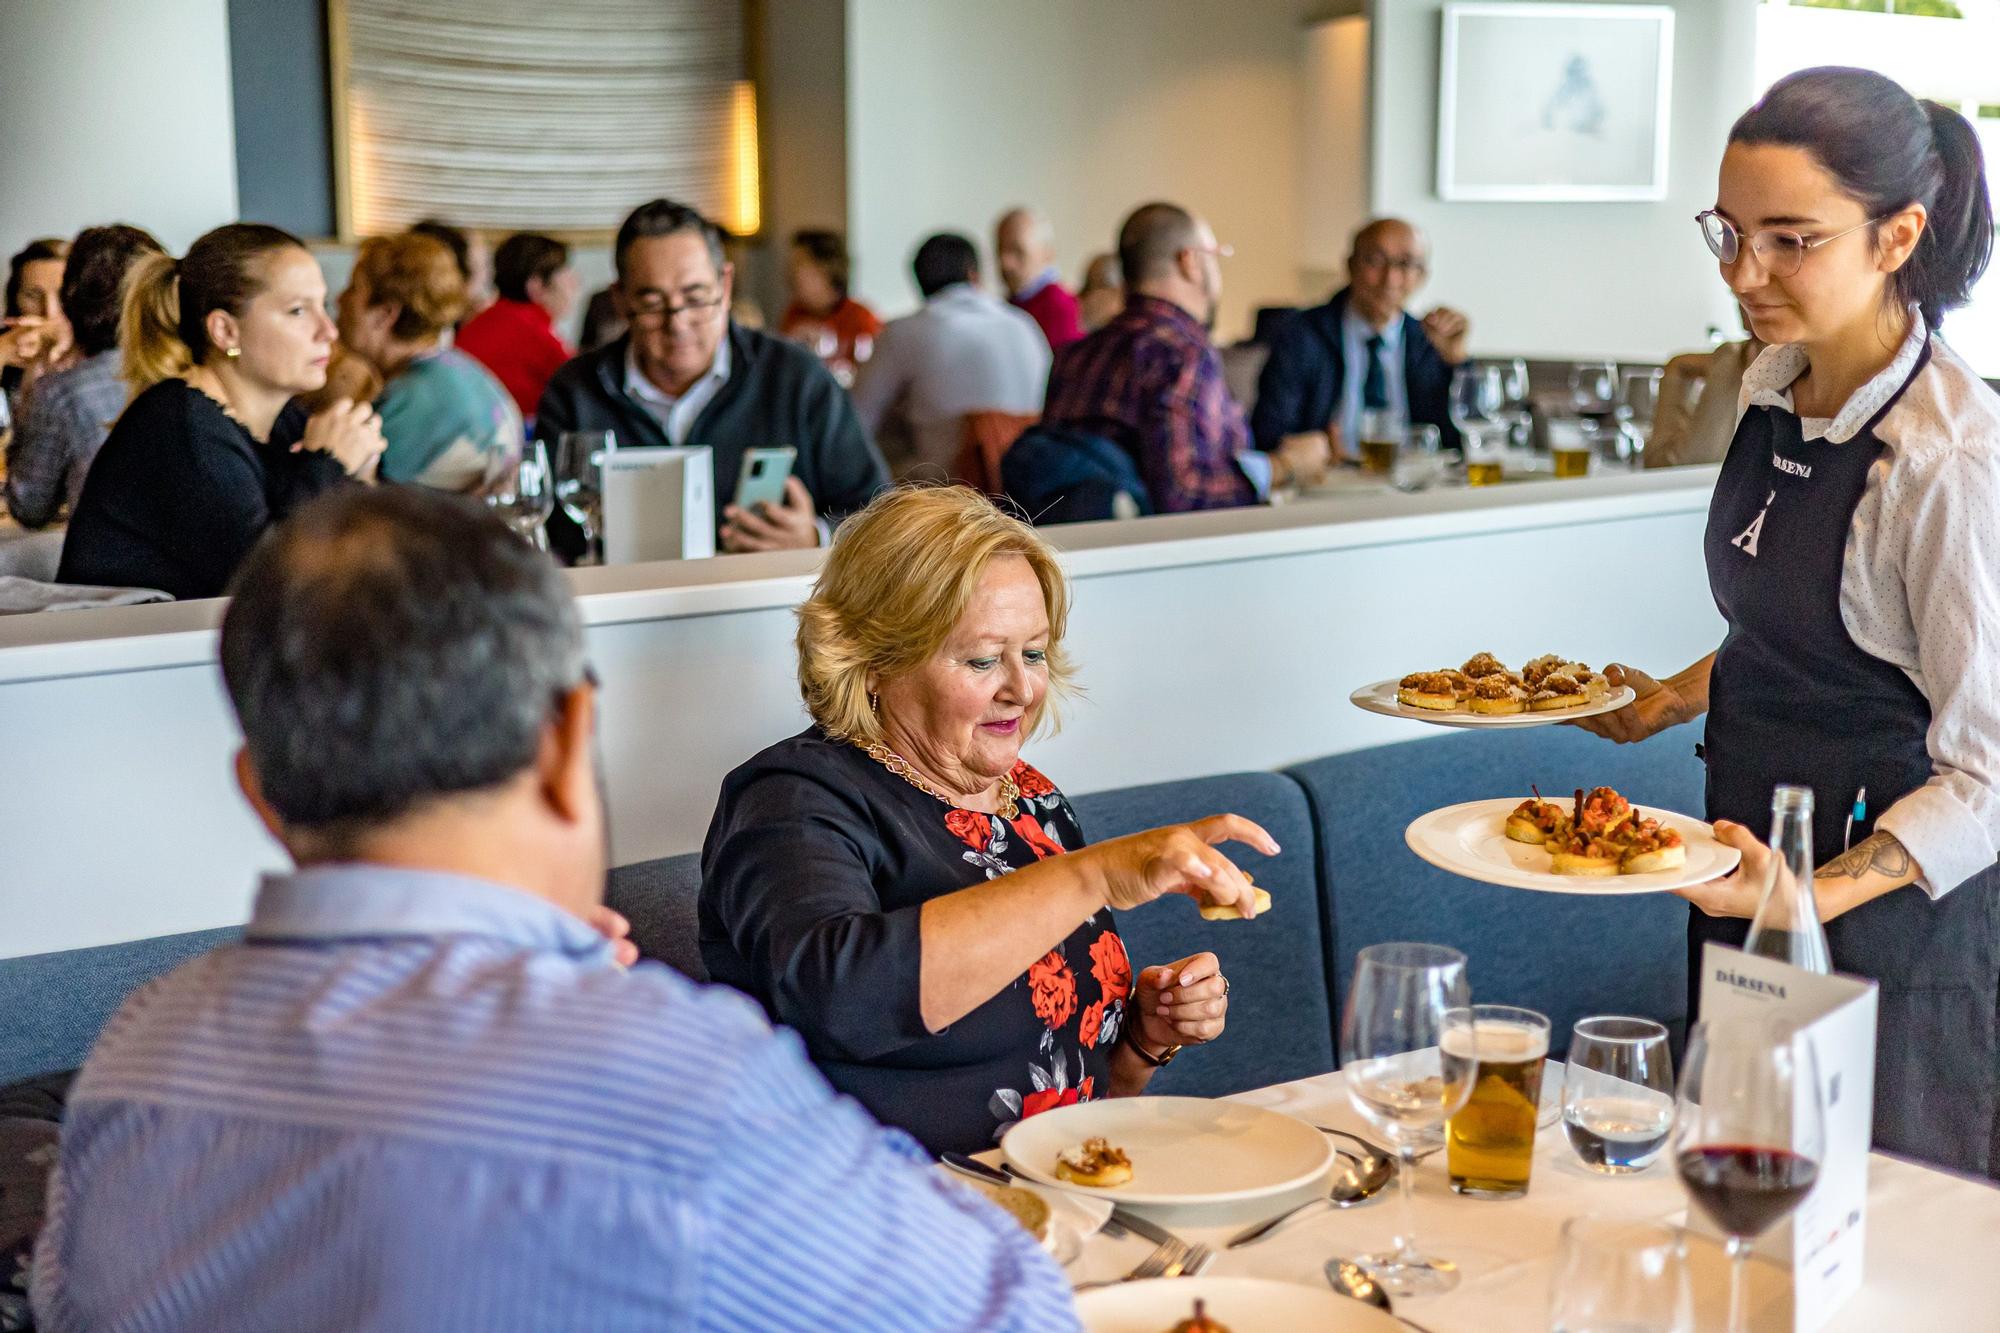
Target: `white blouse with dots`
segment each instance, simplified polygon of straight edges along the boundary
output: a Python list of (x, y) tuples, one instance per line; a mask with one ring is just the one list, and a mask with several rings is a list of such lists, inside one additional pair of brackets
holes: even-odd
[[(1846, 542), (1840, 599), (1843, 623), (1858, 648), (1903, 670), (1929, 702), (1933, 715), (1926, 742), (1935, 772), (1927, 784), (1895, 801), (1876, 821), (1877, 830), (1892, 833), (1919, 863), (1921, 888), (1937, 898), (2000, 860), (2000, 398), (1913, 312), (1912, 330), (1890, 365), (1856, 392), (1834, 418), (1801, 418), (1803, 438), (1839, 445), (1850, 441), (1902, 387), (1928, 340), (1932, 358), (1873, 431), (1888, 447), (1871, 469)], [(1790, 385), (1808, 367), (1804, 348), (1798, 344), (1768, 347), (1745, 375), (1738, 412), (1765, 405), (1792, 412)]]

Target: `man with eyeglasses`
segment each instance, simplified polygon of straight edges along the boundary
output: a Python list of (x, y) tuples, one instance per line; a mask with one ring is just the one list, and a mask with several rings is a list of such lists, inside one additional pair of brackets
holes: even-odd
[(1276, 450), (1301, 435), (1324, 435), (1337, 457), (1358, 457), (1360, 420), (1364, 411), (1389, 411), (1408, 424), (1434, 424), (1449, 447), (1460, 441), (1447, 409), (1452, 372), (1467, 359), (1468, 319), (1462, 314), (1441, 306), (1419, 320), (1405, 309), (1428, 275), (1428, 245), (1413, 225), (1392, 217), (1367, 222), (1355, 235), (1348, 263), (1349, 284), (1323, 305), (1302, 312), (1282, 326), (1261, 374), (1251, 424), (1259, 449)]
[(412, 487), (351, 488), (307, 506), (265, 539), (239, 572), (220, 634), (221, 674), (245, 736), (235, 769), (247, 802), (298, 867), (263, 879), (241, 941), (215, 949), (136, 992), (106, 1026), (71, 1092), (31, 1289), (44, 1330), (464, 1330), (1075, 1329), (1066, 1277), (1016, 1221), (933, 1170), (914, 1142), (832, 1091), (792, 1032), (772, 1029), (751, 1000), (636, 959), (625, 922), (604, 907), (607, 817), (593, 740), (599, 704), (578, 612), (560, 571), (480, 505)]
[[(889, 480), (886, 464), (869, 440), (842, 387), (809, 351), (731, 320), (733, 265), (726, 261), (720, 230), (692, 207), (658, 198), (639, 207), (622, 223), (615, 245), (617, 313), (631, 324), (627, 335), (570, 361), (551, 380), (536, 413), (536, 433), (552, 450), (564, 432), (610, 430), (620, 446), (708, 446), (713, 453), (718, 544), (731, 553), (807, 548), (823, 544), (840, 517), (859, 508)], [(782, 503), (738, 507), (732, 493), (747, 448), (792, 447), (798, 451)]]

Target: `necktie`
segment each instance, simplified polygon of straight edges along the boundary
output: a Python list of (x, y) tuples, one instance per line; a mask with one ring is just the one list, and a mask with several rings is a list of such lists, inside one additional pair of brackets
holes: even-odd
[(1367, 409), (1383, 409), (1389, 406), (1387, 394), (1385, 365), (1382, 358), (1385, 347), (1384, 339), (1379, 335), (1371, 335), (1367, 341), (1368, 360), (1362, 387), (1362, 406)]

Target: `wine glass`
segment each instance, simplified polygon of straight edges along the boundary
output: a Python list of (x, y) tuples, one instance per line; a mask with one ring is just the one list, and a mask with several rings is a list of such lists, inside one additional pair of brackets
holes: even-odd
[(1754, 1241), (1794, 1211), (1816, 1185), (1825, 1150), (1824, 1117), (1815, 1060), (1809, 1038), (1775, 1017), (1703, 1021), (1695, 1026), (1688, 1043), (1673, 1140), (1677, 1171), (1695, 1206), (1727, 1236), (1726, 1247), (1732, 1259), (1729, 1328), (1735, 1333), (1748, 1329), (1745, 1292), (1749, 1255)]
[(1499, 415), (1507, 427), (1507, 444), (1518, 448), (1528, 446), (1533, 416), (1531, 398), (1532, 386), (1527, 362), (1520, 357), (1492, 364), (1501, 376), (1502, 409)]
[(608, 431), (573, 431), (560, 434), (555, 462), (556, 483), (555, 495), (563, 511), (580, 529), (585, 540), (585, 553), (578, 564), (594, 563), (600, 537), (601, 511), (601, 468), (604, 455), (616, 447), (614, 432)]
[(1609, 361), (1576, 362), (1571, 371), (1570, 384), (1572, 406), (1579, 416), (1601, 418), (1615, 417), (1620, 384), (1617, 365)]
[(1450, 1290), (1459, 1281), (1455, 1263), (1421, 1254), (1415, 1242), (1413, 1192), (1417, 1147), (1465, 1103), (1472, 1089), (1476, 1051), (1464, 954), (1448, 947), (1413, 943), (1384, 943), (1361, 950), (1341, 1022), (1340, 1047), (1347, 1092), (1356, 1110), (1398, 1149), (1402, 1204), (1401, 1222), (1391, 1251), (1362, 1256), (1359, 1261), (1394, 1295), (1430, 1294)]
[(1607, 1175), (1633, 1174), (1649, 1167), (1665, 1148), (1674, 1115), (1674, 1081), (1667, 1029), (1654, 1021), (1625, 1017), (1593, 1017), (1580, 1020), (1574, 1025), (1565, 1068), (1561, 1114), (1566, 1138), (1579, 1159), (1589, 1169)]
[(1652, 433), (1664, 371), (1656, 366), (1626, 369), (1621, 376), (1617, 413), (1626, 450), (1626, 461), (1634, 468), (1642, 467), (1644, 451)]
[(1469, 448), (1475, 448), (1488, 432), (1507, 428), (1504, 374), (1498, 366), (1468, 362), (1455, 369), (1450, 383), (1448, 406), (1451, 419), (1466, 441)]
[(487, 503), (519, 536), (544, 552), (549, 550), (545, 525), (555, 508), (555, 488), (545, 447), (538, 439), (528, 443), (486, 496)]
[(1562, 1228), (1551, 1285), (1550, 1326), (1554, 1333), (1593, 1333), (1614, 1328), (1622, 1333), (1692, 1333), (1695, 1326), (1684, 1238), (1675, 1228), (1656, 1221), (1614, 1219), (1587, 1215), (1571, 1218)]

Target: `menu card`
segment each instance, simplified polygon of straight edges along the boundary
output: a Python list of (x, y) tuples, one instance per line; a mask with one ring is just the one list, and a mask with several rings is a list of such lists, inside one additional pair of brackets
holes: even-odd
[(715, 553), (712, 452), (708, 446), (619, 448), (603, 456), (601, 494), (605, 564), (617, 565), (657, 560), (707, 558)]
[[(1810, 1041), (1816, 1059), (1825, 1118), (1825, 1153), (1816, 1187), (1788, 1221), (1774, 1228), (1755, 1246), (1755, 1255), (1791, 1272), (1791, 1328), (1797, 1333), (1819, 1330), (1862, 1282), (1869, 1151), (1871, 1143), (1877, 988), (1873, 982), (1844, 976), (1815, 974), (1775, 960), (1708, 943), (1703, 951), (1700, 1014), (1713, 1018), (1774, 1013), (1797, 1025), (1801, 1042)], [(1689, 1230), (1712, 1237), (1721, 1235), (1696, 1208), (1689, 1209)]]

